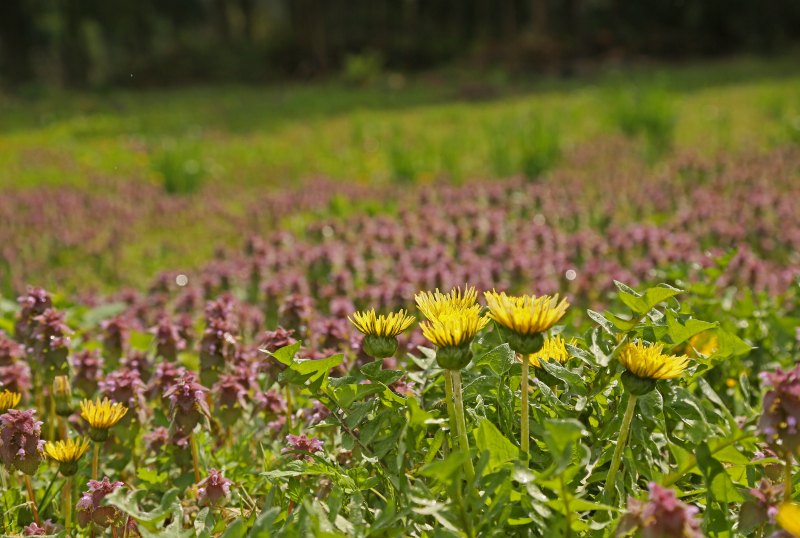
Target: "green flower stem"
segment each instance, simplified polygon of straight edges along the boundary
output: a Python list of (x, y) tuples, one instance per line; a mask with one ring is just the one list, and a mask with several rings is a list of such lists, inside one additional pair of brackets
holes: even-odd
[(23, 476), (27, 490), (31, 505), (31, 510), (35, 523), (39, 526), (41, 526), (41, 521), (39, 516), (38, 509), (36, 503), (35, 495), (29, 475), (23, 473)]
[(528, 355), (520, 355), (522, 364), (521, 385), (521, 410), (520, 427), (521, 437), (520, 441), (521, 455), (522, 459), (527, 461), (529, 452), (529, 442), (530, 438), (529, 429), (529, 362)]
[(610, 501), (613, 503), (615, 496), (615, 481), (621, 462), (634, 414), (636, 403), (638, 399), (637, 395), (629, 394), (629, 398), (626, 410), (623, 419), (621, 428), (607, 477), (605, 488)]
[(784, 501), (788, 502), (792, 501), (793, 486), (792, 467), (792, 463), (793, 457), (791, 452), (787, 454), (784, 470)]
[(194, 473), (195, 479), (195, 483), (200, 483), (201, 477), (199, 467), (199, 454), (197, 442), (195, 434), (191, 432), (190, 436), (190, 440)]
[(96, 441), (93, 444), (93, 449), (92, 472), (92, 480), (98, 480), (99, 463), (100, 443)]
[(462, 392), (461, 373), (457, 370), (451, 370), (452, 381), (457, 430), (460, 449), (468, 454), (468, 456), (464, 464), (464, 469), (467, 481), (472, 482), (475, 477), (475, 470), (471, 459), (470, 448), (466, 430), (464, 409)]
[(452, 371), (450, 370), (444, 370), (445, 388), (445, 397), (447, 406), (449, 422), (451, 432), (458, 434), (457, 420), (454, 401)]
[(67, 477), (64, 488), (63, 495), (65, 526), (66, 535), (69, 536), (72, 519), (72, 499), (73, 477)]

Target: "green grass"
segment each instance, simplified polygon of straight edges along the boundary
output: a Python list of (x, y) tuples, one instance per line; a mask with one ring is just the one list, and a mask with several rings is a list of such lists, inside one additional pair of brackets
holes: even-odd
[[(172, 164), (165, 165), (165, 148), (179, 147), (179, 153), (196, 152), (204, 180), (236, 187), (281, 183), (320, 174), (349, 181), (404, 181), (446, 177), (456, 179), (515, 174), (537, 175), (555, 164), (560, 151), (595, 138), (622, 134), (641, 139), (645, 153), (658, 156), (673, 149), (691, 148), (706, 152), (751, 149), (796, 141), (800, 111), (800, 79), (789, 57), (776, 60), (743, 59), (666, 68), (641, 68), (626, 73), (614, 72), (568, 81), (552, 80), (485, 83), (490, 100), (469, 101), (459, 98), (468, 79), (459, 73), (422, 77), (404, 83), (380, 81), (366, 88), (336, 84), (277, 87), (218, 87), (95, 94), (54, 94), (23, 98), (0, 97), (0, 187), (51, 184), (86, 185), (93, 176), (152, 181), (171, 189), (167, 175), (176, 176)], [(541, 135), (543, 125), (558, 135)]]

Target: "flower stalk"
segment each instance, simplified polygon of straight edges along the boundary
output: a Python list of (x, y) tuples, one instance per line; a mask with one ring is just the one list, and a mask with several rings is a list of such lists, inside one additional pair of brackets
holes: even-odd
[(35, 523), (39, 526), (41, 526), (41, 522), (36, 502), (35, 495), (30, 478), (28, 474), (23, 473), (23, 478), (25, 483), (29, 498), (31, 506), (31, 510)]
[(465, 461), (464, 468), (467, 481), (472, 482), (475, 477), (475, 472), (471, 457), (469, 442), (467, 435), (462, 390), (461, 373), (459, 370), (448, 371), (452, 379), (454, 402), (454, 409), (456, 417), (456, 426), (459, 445), (460, 449), (469, 455)]
[(607, 477), (605, 487), (611, 503), (615, 501), (615, 485), (616, 476), (618, 472), (630, 430), (638, 397), (630, 393), (625, 413), (623, 417), (621, 428)]
[(66, 478), (63, 493), (63, 509), (65, 520), (65, 527), (66, 535), (69, 536), (72, 520), (72, 497), (73, 479), (71, 476)]
[(793, 457), (791, 452), (788, 452), (786, 458), (784, 469), (784, 501), (789, 502), (792, 500), (793, 488), (792, 465)]
[(200, 471), (199, 466), (199, 452), (195, 433), (190, 433), (190, 441), (192, 456), (193, 466), (195, 479), (195, 483), (199, 483), (201, 479)]
[(522, 454), (521, 455), (524, 460), (528, 460), (530, 435), (529, 432), (529, 362), (527, 354), (520, 357), (522, 362), (521, 387), (521, 398), (520, 433), (521, 437), (520, 444)]
[(92, 472), (92, 479), (97, 480), (98, 478), (99, 464), (100, 442), (93, 442), (93, 449)]

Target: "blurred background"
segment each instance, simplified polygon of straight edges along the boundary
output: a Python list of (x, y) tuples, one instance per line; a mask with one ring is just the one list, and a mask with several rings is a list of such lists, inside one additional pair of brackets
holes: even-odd
[(375, 75), (381, 70), (418, 71), (456, 62), (479, 68), (506, 68), (514, 72), (552, 72), (568, 75), (580, 70), (585, 61), (651, 58), (674, 59), (748, 51), (766, 53), (780, 51), (800, 39), (800, 4), (792, 0), (771, 0), (764, 2), (707, 0), (337, 0), (89, 0), (4, 0), (0, 5), (0, 81), (11, 87), (33, 82), (76, 88), (116, 86), (153, 86), (220, 81), (257, 81), (322, 77), (337, 74), (359, 81)]
[[(527, 286), (531, 282), (595, 300), (619, 277), (629, 283), (653, 281), (678, 263), (703, 265), (735, 248), (729, 281), (777, 293), (789, 288), (800, 264), (800, 218), (786, 202), (798, 199), (800, 159), (800, 1), (751, 2), (722, 0), (121, 0), (1, 0), (0, 5), (0, 293), (13, 298), (32, 283), (89, 297), (173, 280), (175, 272), (215, 282), (248, 281), (254, 244), (279, 245), (305, 275), (316, 263), (354, 274), (356, 290), (398, 267), (369, 268), (376, 253), (367, 245), (362, 268), (345, 268), (342, 256), (361, 243), (360, 230), (395, 229), (398, 252), (432, 281), (401, 277), (403, 290), (463, 283), (462, 268), (485, 275), (487, 285)], [(538, 235), (514, 269), (496, 248)], [(418, 221), (431, 218), (431, 208), (442, 207), (440, 227), (432, 239)], [(531, 262), (541, 249), (552, 249), (544, 261)], [(464, 263), (464, 250), (474, 252), (474, 267)], [(490, 210), (505, 212), (484, 221)]]

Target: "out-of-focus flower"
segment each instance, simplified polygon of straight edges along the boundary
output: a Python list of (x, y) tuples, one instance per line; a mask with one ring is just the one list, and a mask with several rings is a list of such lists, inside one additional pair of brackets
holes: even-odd
[(497, 324), (505, 329), (504, 333), (511, 347), (515, 352), (525, 355), (534, 353), (541, 348), (543, 341), (542, 333), (549, 329), (562, 319), (570, 305), (566, 299), (559, 300), (559, 295), (552, 296), (546, 295), (538, 297), (529, 295), (515, 296), (510, 296), (503, 292), (490, 291), (484, 293), (489, 311), (489, 315)]
[(208, 389), (199, 383), (195, 374), (188, 370), (172, 384), (166, 391), (164, 395), (170, 402), (170, 411), (172, 418), (172, 424), (174, 428), (174, 435), (180, 437), (187, 437), (202, 418), (209, 418), (211, 414), (206, 399)]
[(10, 339), (4, 332), (0, 331), (0, 367), (9, 365), (18, 361), (24, 356), (24, 346)]
[(286, 441), (289, 446), (282, 449), (282, 453), (292, 452), (296, 452), (295, 457), (297, 459), (305, 459), (309, 461), (314, 461), (310, 455), (323, 450), (323, 444), (320, 439), (307, 437), (306, 434), (296, 435), (290, 434), (286, 436)]
[(61, 440), (53, 442), (47, 442), (44, 446), (45, 453), (53, 460), (59, 463), (59, 470), (63, 476), (72, 476), (77, 472), (78, 468), (77, 464), (80, 459), (86, 452), (90, 445), (89, 441), (85, 439), (69, 439), (65, 441)]
[(229, 347), (236, 344), (233, 336), (234, 328), (226, 319), (210, 318), (200, 343), (200, 379), (205, 384), (213, 384), (223, 370), (225, 365)]
[(56, 414), (62, 417), (67, 417), (73, 413), (72, 391), (68, 376), (64, 375), (56, 376), (53, 381), (53, 391), (52, 395), (55, 405)]
[(103, 345), (103, 355), (108, 359), (111, 366), (116, 367), (120, 358), (124, 354), (126, 349), (129, 331), (129, 325), (127, 319), (122, 316), (117, 316), (101, 322), (101, 327), (103, 331), (102, 339)]
[(210, 469), (207, 477), (198, 484), (199, 501), (200, 505), (216, 505), (223, 501), (229, 494), (232, 481), (224, 477), (221, 471)]
[(245, 397), (248, 392), (240, 382), (237, 376), (232, 374), (222, 374), (212, 388), (212, 394), (214, 394), (216, 402), (216, 412), (220, 419), (226, 424), (231, 424), (237, 420), (241, 415), (243, 409), (246, 405)]
[(9, 365), (0, 367), (0, 384), (4, 389), (22, 394), (23, 398), (28, 398), (32, 384), (30, 366), (25, 362), (20, 361)]
[(780, 485), (771, 483), (768, 479), (762, 478), (757, 488), (750, 488), (749, 493), (753, 499), (747, 501), (742, 505), (740, 513), (742, 520), (748, 520), (748, 528), (761, 525), (765, 523), (775, 524), (779, 506), (781, 502), (784, 488)]
[(35, 318), (37, 324), (32, 336), (32, 354), (41, 364), (45, 381), (50, 383), (55, 375), (63, 375), (68, 374), (68, 359), (70, 340), (68, 335), (73, 332), (66, 324), (64, 320), (64, 314), (54, 309), (50, 308)]
[(331, 411), (319, 400), (314, 400), (311, 409), (306, 409), (302, 410), (302, 415), (306, 420), (308, 424), (313, 426), (322, 422), (330, 415)]
[(42, 288), (28, 287), (26, 294), (18, 297), (17, 301), (20, 306), (20, 310), (15, 325), (15, 336), (18, 341), (24, 343), (28, 343), (32, 336), (37, 324), (36, 317), (44, 313), (47, 309), (52, 308), (52, 300), (48, 292)]
[(74, 372), (74, 386), (86, 395), (91, 395), (97, 390), (98, 382), (102, 377), (104, 362), (100, 354), (97, 350), (81, 350), (74, 354), (71, 360)]
[(627, 512), (622, 518), (616, 533), (617, 536), (627, 536), (635, 530), (640, 538), (704, 538), (699, 521), (696, 517), (698, 511), (696, 507), (688, 505), (677, 499), (674, 491), (662, 487), (652, 481), (649, 485), (650, 499), (646, 502), (640, 501), (634, 498), (629, 498)]
[(794, 538), (800, 538), (800, 504), (792, 503), (783, 503), (779, 508), (776, 519), (779, 525)]
[(40, 439), (42, 422), (36, 421), (34, 417), (35, 411), (31, 410), (22, 411), (11, 409), (4, 414), (0, 415), (0, 460), (9, 468), (15, 468), (27, 475), (34, 475), (42, 459), (42, 449), (45, 442)]
[(112, 506), (103, 506), (103, 499), (117, 489), (124, 486), (123, 482), (111, 482), (108, 477), (104, 477), (102, 481), (92, 480), (88, 481), (88, 489), (82, 496), (76, 505), (77, 511), (77, 520), (80, 525), (85, 527), (91, 523), (97, 524), (101, 527), (106, 528), (110, 526), (119, 526), (123, 524), (123, 514), (116, 508)]
[(271, 353), (275, 352), (279, 349), (296, 343), (296, 340), (292, 337), (294, 330), (290, 329), (286, 329), (279, 325), (275, 330), (264, 332), (259, 343), (259, 348), (263, 349)]
[(763, 411), (758, 423), (758, 427), (771, 449), (785, 457), (787, 453), (797, 453), (800, 448), (800, 364), (787, 372), (779, 368), (774, 372), (762, 372), (760, 376), (766, 384), (773, 387), (765, 394), (762, 407)]
[(143, 441), (148, 452), (157, 453), (169, 442), (169, 430), (164, 427), (157, 427), (143, 435)]
[(41, 526), (34, 522), (23, 528), (23, 536), (46, 536), (53, 535), (58, 533), (58, 527), (49, 519), (43, 522)]
[[(541, 366), (541, 361), (546, 361), (553, 360), (562, 363), (566, 362), (569, 358), (569, 353), (566, 348), (566, 342), (559, 334), (553, 337), (544, 339), (543, 347), (538, 351), (528, 356), (529, 364), (537, 368)], [(574, 339), (570, 341), (570, 345), (574, 345), (576, 342)]]
[(699, 356), (707, 357), (713, 355), (719, 348), (719, 344), (716, 330), (706, 330), (691, 337), (686, 347), (685, 353), (689, 356), (695, 358)]
[(101, 394), (114, 402), (118, 402), (135, 411), (141, 412), (146, 408), (145, 401), (145, 386), (140, 377), (138, 371), (127, 369), (118, 369), (110, 373), (98, 384)]
[(95, 401), (87, 400), (83, 400), (80, 405), (81, 409), (81, 417), (90, 425), (89, 436), (93, 441), (102, 442), (108, 438), (108, 430), (114, 426), (122, 420), (129, 409), (122, 404), (110, 401), (107, 397), (101, 401), (98, 397)]
[(22, 395), (20, 393), (14, 392), (7, 390), (3, 390), (5, 391), (0, 392), (0, 413), (4, 413), (10, 409), (16, 407), (19, 403), (21, 399)]
[(176, 360), (178, 352), (185, 349), (186, 344), (180, 334), (177, 326), (173, 324), (170, 318), (166, 316), (161, 316), (156, 326), (150, 329), (150, 332), (155, 335), (156, 343), (156, 355), (170, 361)]

